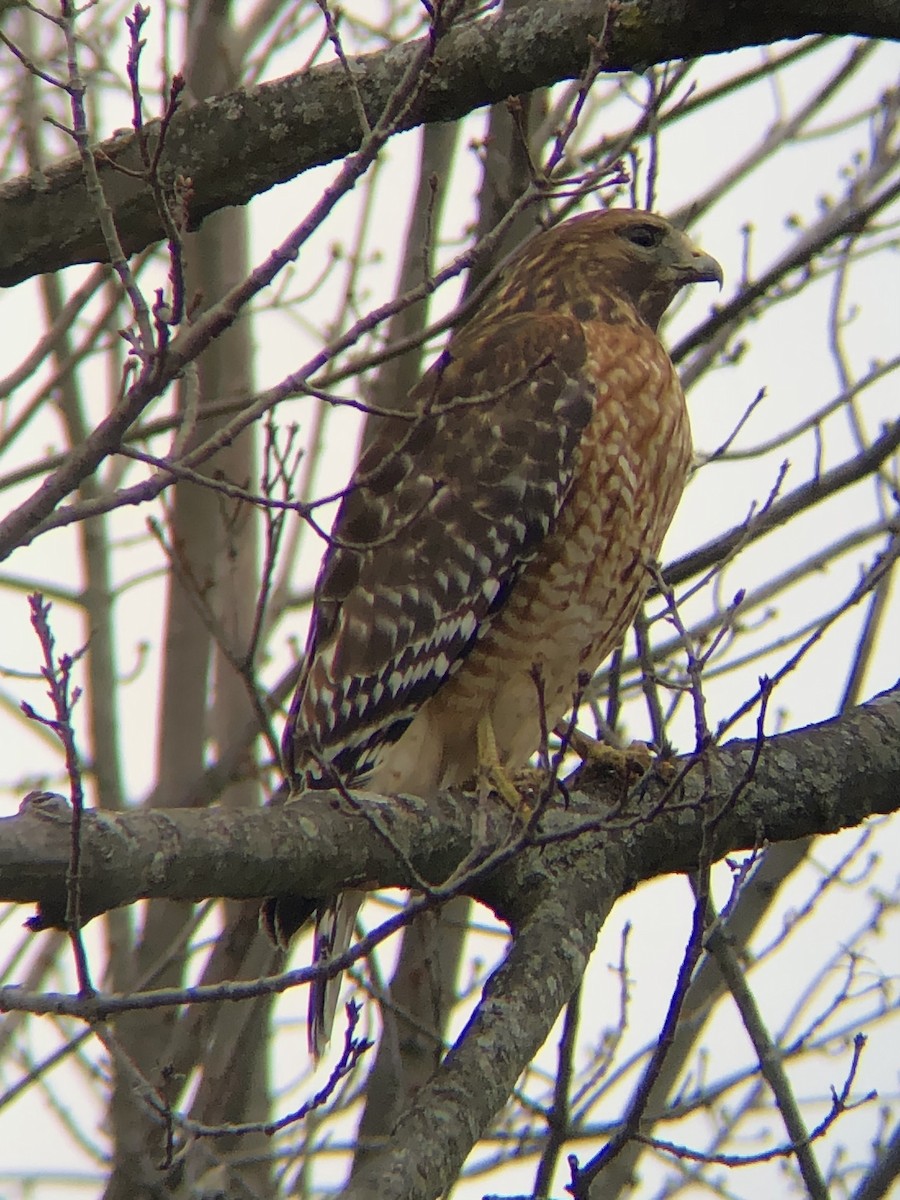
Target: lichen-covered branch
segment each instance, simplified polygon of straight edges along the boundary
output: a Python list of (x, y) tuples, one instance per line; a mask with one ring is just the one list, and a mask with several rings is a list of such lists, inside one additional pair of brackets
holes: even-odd
[[(639, 799), (609, 807), (621, 797), (621, 783), (589, 765), (570, 780), (571, 803), (552, 807), (541, 820), (536, 848), (528, 849), (471, 891), (513, 922), (525, 920), (539, 881), (568, 870), (567, 863), (585, 852), (621, 855), (625, 886), (660, 875), (694, 868), (705, 836), (716, 857), (762, 844), (833, 832), (900, 807), (900, 686), (839, 718), (767, 739), (750, 778), (747, 769), (758, 749), (757, 741), (735, 741), (709, 751), (706, 767), (689, 770), (678, 786), (652, 779)], [(423, 879), (443, 883), (474, 848), (475, 802), (470, 795), (445, 793), (430, 803), (411, 797), (386, 799), (359, 792), (360, 808), (349, 812), (329, 793), (312, 793), (300, 803), (260, 810), (178, 809), (82, 814), (81, 910), (86, 918), (145, 897), (194, 901), (221, 896), (243, 899), (294, 891), (311, 897), (331, 895), (342, 886), (369, 879), (376, 886), (415, 886)], [(44, 924), (60, 923), (65, 912), (71, 814), (64, 799), (39, 792), (26, 799), (18, 815), (0, 820), (0, 900), (39, 904)], [(517, 818), (499, 801), (479, 813), (484, 854), (508, 840)]]
[[(359, 148), (361, 135), (357, 106), (346, 103), (346, 67), (338, 62), (212, 98), (179, 113), (168, 123), (158, 178), (170, 184), (179, 176), (192, 182), (190, 218), (195, 224), (222, 207), (247, 203), (254, 196), (317, 165), (334, 161)], [(416, 104), (405, 113), (398, 129), (456, 119), (475, 109), (581, 74), (604, 24), (604, 5), (595, 0), (532, 0), (509, 11), (460, 24), (443, 39), (438, 61)], [(617, 5), (609, 14), (603, 48), (605, 70), (640, 70), (659, 62), (720, 52), (818, 33), (894, 38), (900, 36), (900, 0), (815, 3), (811, 0), (762, 3), (740, 0), (723, 7), (692, 0), (639, 0)], [(84, 189), (80, 162), (73, 157), (48, 168), (40, 180), (24, 175), (0, 187), (0, 285), (9, 286), (31, 276), (79, 262), (105, 260), (106, 250), (94, 209)], [(101, 184), (125, 253), (133, 253), (166, 235), (152, 190), (143, 179), (139, 139), (130, 131), (101, 142), (94, 150)], [(375, 120), (420, 46), (414, 42), (348, 60), (355, 76), (355, 91), (371, 123)], [(159, 123), (145, 123), (143, 136), (152, 140)]]

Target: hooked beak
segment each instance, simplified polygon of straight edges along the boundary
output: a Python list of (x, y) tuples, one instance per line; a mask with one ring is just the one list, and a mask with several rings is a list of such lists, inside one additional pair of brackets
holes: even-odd
[(720, 290), (723, 285), (724, 277), (722, 268), (718, 261), (710, 255), (698, 249), (689, 242), (687, 243), (688, 255), (674, 266), (679, 276), (685, 283), (704, 282), (714, 282), (718, 283)]

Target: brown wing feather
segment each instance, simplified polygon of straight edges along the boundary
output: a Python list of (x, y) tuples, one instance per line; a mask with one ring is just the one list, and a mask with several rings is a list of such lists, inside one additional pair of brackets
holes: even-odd
[(363, 457), (342, 503), (318, 581), (304, 675), (292, 705), (283, 749), (289, 774), (321, 774), (316, 765), (324, 758), (350, 780), (366, 776), (377, 760), (378, 747), (397, 738), (422, 702), (457, 668), (472, 645), (490, 627), (490, 619), (524, 565), (534, 557), (557, 518), (571, 480), (578, 443), (592, 412), (593, 389), (584, 373), (586, 350), (581, 324), (569, 315), (546, 313), (511, 314), (458, 335), (416, 388), (416, 420), (393, 420)]

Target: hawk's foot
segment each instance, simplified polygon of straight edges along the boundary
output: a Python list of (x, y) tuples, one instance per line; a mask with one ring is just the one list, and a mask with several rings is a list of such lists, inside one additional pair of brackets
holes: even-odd
[(675, 769), (672, 760), (655, 753), (647, 743), (634, 741), (624, 749), (612, 746), (580, 731), (574, 731), (570, 740), (571, 749), (575, 751), (585, 764), (593, 764), (608, 772), (613, 773), (628, 780), (637, 779), (652, 770), (665, 777), (671, 777)]
[(477, 728), (477, 753), (478, 763), (477, 780), (480, 792), (483, 787), (486, 792), (495, 791), (504, 799), (515, 812), (520, 812), (527, 807), (524, 799), (509, 773), (500, 760), (492, 724), (489, 716), (485, 715), (479, 721)]
[(519, 794), (531, 801), (540, 798), (547, 788), (550, 780), (550, 772), (542, 767), (527, 766), (515, 772), (512, 777), (512, 781)]

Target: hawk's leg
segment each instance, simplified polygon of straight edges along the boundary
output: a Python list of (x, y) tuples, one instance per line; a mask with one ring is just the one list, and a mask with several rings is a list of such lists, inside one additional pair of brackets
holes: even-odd
[(523, 807), (523, 799), (500, 760), (494, 731), (490, 716), (486, 714), (479, 721), (477, 728), (477, 745), (478, 777), (479, 783), (486, 783), (499, 793), (516, 812)]

